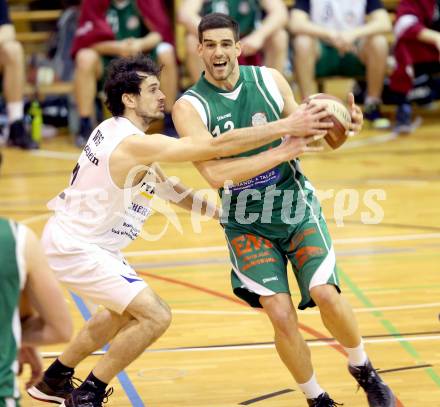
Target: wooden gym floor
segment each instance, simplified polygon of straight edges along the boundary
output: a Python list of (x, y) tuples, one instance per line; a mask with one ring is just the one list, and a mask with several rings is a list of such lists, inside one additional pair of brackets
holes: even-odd
[[(353, 306), (364, 336), (368, 353), (398, 397), (400, 406), (411, 407), (440, 406), (440, 278), (440, 142), (438, 118), (431, 114), (413, 134), (407, 137), (395, 137), (390, 133), (364, 130), (361, 135), (336, 152), (304, 157), (302, 161), (305, 172), (317, 189), (332, 197), (322, 202), (335, 245), (344, 294)], [(108, 406), (188, 407), (228, 407), (242, 405), (269, 407), (305, 406), (305, 401), (297, 386), (279, 360), (274, 349), (271, 327), (265, 315), (247, 307), (232, 295), (229, 283), (230, 266), (221, 229), (214, 221), (202, 222), (201, 233), (194, 233), (192, 224), (198, 220), (179, 209), (175, 209), (179, 220), (172, 225), (163, 215), (153, 215), (146, 227), (149, 233), (157, 235), (164, 231), (163, 237), (155, 241), (138, 240), (126, 250), (127, 257), (139, 272), (173, 309), (173, 322), (168, 332), (126, 370), (126, 376), (114, 381), (115, 392)], [(0, 215), (22, 220), (40, 234), (47, 217), (46, 202), (65, 187), (79, 152), (68, 137), (60, 136), (44, 142), (40, 151), (28, 153), (15, 149), (3, 149), (4, 163), (0, 179)], [(317, 312), (313, 309), (299, 313), (304, 335), (311, 347), (316, 373), (321, 384), (335, 400), (351, 407), (368, 406), (364, 396), (347, 372), (345, 355), (331, 342)], [(162, 165), (169, 175), (176, 175), (189, 185), (198, 188), (208, 188), (191, 164)], [(368, 201), (369, 193), (383, 210), (383, 219), (377, 224), (364, 224), (374, 208)], [(84, 312), (66, 291), (76, 328), (81, 326)], [(84, 378), (99, 356), (90, 356), (77, 368), (77, 376)], [(63, 346), (42, 348), (47, 366)], [(24, 395), (22, 402), (24, 407), (44, 405)], [(352, 213), (337, 220), (338, 208)], [(293, 300), (298, 303), (296, 284), (292, 281)], [(351, 198), (359, 198), (358, 205), (348, 199), (347, 190), (351, 190)]]

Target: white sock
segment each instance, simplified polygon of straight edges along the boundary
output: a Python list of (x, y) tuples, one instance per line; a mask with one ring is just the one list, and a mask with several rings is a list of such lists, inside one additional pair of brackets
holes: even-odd
[(371, 104), (381, 104), (381, 100), (379, 98), (370, 96), (366, 96), (364, 104), (366, 105)]
[(12, 123), (23, 118), (24, 116), (24, 103), (21, 101), (17, 102), (11, 102), (6, 105), (8, 119), (9, 123)]
[(314, 372), (310, 380), (305, 383), (301, 384), (298, 383), (298, 385), (304, 394), (307, 399), (312, 399), (317, 398), (320, 394), (324, 393), (324, 391), (319, 385), (316, 379), (315, 373)]
[(364, 349), (364, 345), (362, 341), (360, 345), (354, 348), (348, 348), (344, 347), (345, 350), (348, 354), (349, 364), (352, 366), (362, 366), (367, 362), (368, 358), (366, 353)]

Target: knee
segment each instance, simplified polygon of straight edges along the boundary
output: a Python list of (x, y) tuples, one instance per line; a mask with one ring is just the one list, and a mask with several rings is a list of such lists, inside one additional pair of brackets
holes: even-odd
[(296, 35), (293, 40), (293, 46), (295, 54), (296, 55), (302, 55), (306, 54), (309, 59), (311, 57), (310, 56), (314, 54), (311, 50), (314, 50), (315, 42), (314, 38), (310, 36), (301, 34), (300, 35)]
[(298, 332), (298, 322), (295, 313), (290, 310), (284, 309), (279, 309), (274, 311), (270, 317), (275, 330), (275, 333), (284, 337), (291, 338), (295, 336)]
[(142, 316), (140, 322), (148, 326), (148, 330), (153, 330), (153, 337), (157, 338), (164, 334), (169, 327), (171, 323), (172, 319), (172, 314), (170, 309), (168, 305), (162, 301), (155, 304), (150, 310), (148, 314)]
[(99, 60), (99, 56), (97, 52), (92, 49), (88, 48), (83, 49), (79, 50), (75, 58), (76, 69), (83, 71), (94, 71)]
[(170, 47), (158, 54), (158, 60), (159, 64), (164, 66), (164, 68), (176, 68), (176, 61), (175, 57), (174, 48), (170, 46)]
[(380, 54), (384, 56), (384, 59), (388, 54), (389, 48), (387, 39), (384, 35), (378, 34), (379, 35), (375, 35), (369, 36), (366, 40), (366, 46), (368, 51), (367, 55), (370, 55), (374, 53), (376, 55)]
[(17, 62), (18, 61), (23, 61), (23, 48), (21, 44), (17, 41), (13, 40), (14, 41), (7, 41), (4, 43), (0, 45), (1, 52), (3, 56), (5, 63)]
[(335, 287), (331, 285), (321, 285), (311, 289), (311, 294), (312, 298), (321, 311), (326, 311), (331, 312), (335, 310), (338, 305), (340, 301), (340, 296)]
[(268, 49), (272, 51), (275, 51), (282, 52), (288, 49), (288, 34), (286, 30), (284, 29), (280, 29), (276, 31), (267, 39), (265, 46), (266, 50)]

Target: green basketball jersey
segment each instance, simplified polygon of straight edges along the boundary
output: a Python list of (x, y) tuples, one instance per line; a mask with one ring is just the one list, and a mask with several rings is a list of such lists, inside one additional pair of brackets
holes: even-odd
[[(280, 118), (284, 103), (279, 90), (269, 70), (265, 67), (245, 66), (240, 66), (240, 77), (233, 91), (227, 91), (217, 88), (206, 80), (203, 74), (198, 82), (184, 94), (183, 98), (189, 101), (196, 109), (210, 132), (214, 137), (232, 129), (262, 125)], [(279, 226), (288, 224), (287, 218), (294, 216), (296, 202), (299, 189), (304, 186), (305, 178), (299, 173), (297, 162), (283, 163), (272, 169), (231, 187), (226, 191), (220, 190), (223, 206), (223, 215), (222, 224), (227, 222), (228, 226), (248, 224), (259, 225), (267, 229), (269, 234), (283, 234)], [(280, 145), (281, 140), (277, 140), (265, 146), (237, 155), (242, 157), (253, 155)]]
[(203, 16), (215, 12), (226, 14), (233, 18), (239, 24), (240, 32), (240, 36), (242, 37), (255, 30), (257, 24), (261, 19), (262, 12), (258, 0), (205, 0), (203, 4), (201, 15)]
[(145, 36), (149, 32), (145, 25), (142, 17), (138, 9), (134, 0), (128, 0), (122, 3), (117, 3), (116, 1), (112, 0), (111, 4), (106, 13), (106, 19), (114, 34), (116, 40), (123, 40), (129, 38), (140, 38)]
[(17, 244), (17, 240), (24, 236), (22, 226), (12, 221), (6, 219), (0, 218), (0, 277), (1, 281), (0, 288), (0, 398), (17, 398), (19, 395), (19, 390), (16, 375), (18, 371), (18, 364), (16, 360), (17, 353), (21, 340), (21, 330), (19, 314), (19, 303), (20, 293), (25, 281), (25, 275), (23, 269), (22, 253), (18, 253), (21, 249), (19, 244)]

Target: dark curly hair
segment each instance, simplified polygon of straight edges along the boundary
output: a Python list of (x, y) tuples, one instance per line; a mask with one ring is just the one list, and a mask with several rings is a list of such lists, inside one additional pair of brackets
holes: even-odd
[(106, 98), (105, 104), (113, 116), (120, 116), (124, 114), (125, 106), (122, 101), (122, 96), (124, 93), (140, 95), (140, 85), (145, 78), (138, 75), (138, 71), (151, 76), (160, 76), (161, 68), (156, 65), (150, 58), (142, 54), (130, 57), (113, 59), (110, 64), (107, 71), (104, 87)]
[(211, 13), (203, 16), (198, 26), (198, 35), (199, 43), (202, 43), (203, 37), (203, 33), (208, 30), (215, 29), (223, 28), (227, 28), (231, 29), (234, 35), (235, 41), (239, 41), (240, 37), (240, 32), (238, 23), (232, 18), (228, 15), (221, 13)]

